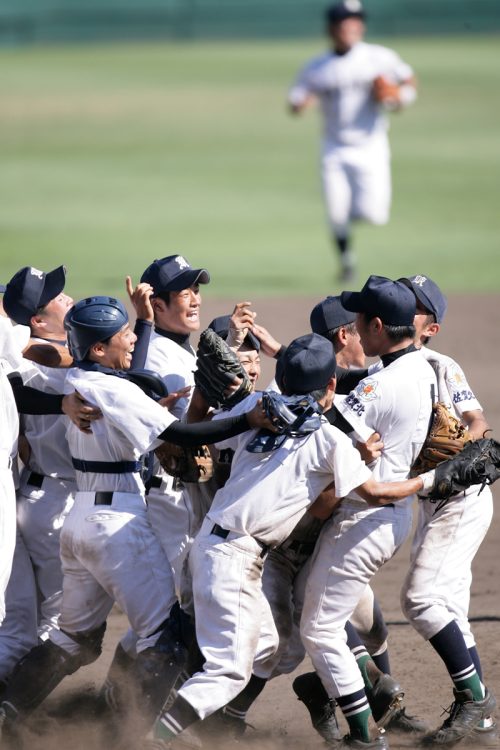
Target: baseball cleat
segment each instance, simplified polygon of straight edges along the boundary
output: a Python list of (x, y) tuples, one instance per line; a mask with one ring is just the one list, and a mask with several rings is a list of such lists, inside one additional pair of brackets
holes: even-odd
[(336, 744), (341, 738), (341, 734), (335, 714), (336, 703), (328, 697), (319, 677), (315, 672), (302, 674), (294, 680), (292, 687), (298, 698), (306, 707), (310, 714), (311, 720), (313, 727), (327, 743)]
[(422, 734), (430, 731), (429, 725), (423, 720), (417, 717), (407, 714), (405, 708), (400, 708), (392, 717), (385, 726), (386, 731), (392, 731), (409, 734)]
[(380, 735), (374, 739), (368, 741), (364, 741), (358, 738), (354, 738), (350, 735), (346, 735), (334, 746), (335, 750), (389, 750), (389, 746), (384, 736)]
[(448, 711), (449, 716), (438, 729), (424, 736), (421, 740), (421, 744), (425, 746), (441, 745), (446, 746), (454, 745), (466, 737), (470, 737), (476, 728), (480, 727), (483, 720), (489, 717), (496, 706), (496, 701), (492, 693), (487, 688), (485, 696), (481, 701), (473, 701), (472, 692), (468, 689), (461, 691), (454, 689), (455, 700)]
[(498, 725), (490, 716), (479, 725), (480, 726), (475, 727), (471, 734), (464, 741), (464, 745), (468, 745), (470, 747), (500, 748), (500, 736), (498, 730)]
[(379, 728), (385, 727), (397, 713), (402, 712), (402, 701), (404, 696), (404, 692), (398, 682), (391, 675), (383, 674), (374, 681), (371, 689), (365, 691), (372, 711), (373, 717)]

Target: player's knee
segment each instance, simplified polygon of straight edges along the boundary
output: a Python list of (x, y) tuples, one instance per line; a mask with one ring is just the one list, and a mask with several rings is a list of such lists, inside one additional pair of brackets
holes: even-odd
[[(102, 652), (102, 645), (104, 636), (106, 629), (106, 621), (102, 625), (94, 629), (77, 633), (71, 633), (62, 629), (61, 630), (62, 635), (67, 637), (72, 643), (71, 648), (67, 648), (74, 656), (75, 660), (79, 662), (78, 666), (84, 666), (92, 663), (97, 660)], [(58, 634), (54, 632), (52, 638), (57, 644)], [(64, 644), (60, 644), (64, 649)], [(76, 648), (72, 647), (74, 643)]]

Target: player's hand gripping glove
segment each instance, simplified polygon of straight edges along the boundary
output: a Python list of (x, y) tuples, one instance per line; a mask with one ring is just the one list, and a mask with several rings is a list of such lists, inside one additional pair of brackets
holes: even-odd
[(493, 484), (500, 476), (500, 442), (490, 438), (481, 438), (467, 443), (461, 452), (449, 459), (439, 464), (434, 471), (434, 482), (427, 496), (430, 501), (437, 504), (436, 511), (443, 507), (453, 495), (463, 491), (473, 485), (481, 485), (480, 492), (487, 485)]
[(400, 98), (399, 85), (390, 81), (381, 74), (374, 79), (372, 86), (372, 95), (375, 100), (390, 109), (394, 109), (398, 107), (400, 102)]
[(193, 448), (184, 448), (168, 442), (164, 442), (159, 447), (155, 449), (155, 453), (162, 467), (167, 473), (185, 483), (201, 483), (209, 480), (213, 474), (213, 464), (211, 455), (207, 446), (200, 446)]
[(432, 419), (428, 435), (418, 456), (412, 468), (412, 476), (423, 473), (434, 468), (439, 464), (460, 452), (471, 439), (468, 432), (461, 422), (452, 415), (444, 404), (439, 402), (433, 405)]
[(209, 405), (215, 408), (231, 408), (252, 392), (252, 385), (235, 352), (231, 350), (224, 340), (211, 329), (205, 329), (200, 337), (197, 353), (197, 369), (194, 374), (195, 383)]

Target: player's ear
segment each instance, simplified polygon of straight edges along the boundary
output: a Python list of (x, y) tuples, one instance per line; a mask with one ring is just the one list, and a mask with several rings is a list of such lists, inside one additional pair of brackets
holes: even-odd
[(152, 297), (150, 301), (153, 309), (154, 313), (160, 313), (164, 312), (167, 308), (166, 302), (162, 299), (158, 297)]
[(106, 352), (106, 344), (102, 342), (97, 342), (90, 347), (89, 351), (88, 358), (94, 361), (99, 361), (105, 356)]
[(426, 326), (422, 333), (422, 336), (429, 337), (436, 336), (440, 329), (440, 324), (436, 322), (432, 322)]

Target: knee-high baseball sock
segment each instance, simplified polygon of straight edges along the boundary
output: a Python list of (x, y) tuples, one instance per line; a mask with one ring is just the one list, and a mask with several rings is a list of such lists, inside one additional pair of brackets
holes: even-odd
[(341, 236), (335, 235), (333, 238), (334, 243), (338, 250), (340, 255), (340, 260), (343, 271), (350, 271), (354, 270), (355, 260), (354, 254), (351, 249), (351, 241), (349, 236)]
[(192, 706), (184, 699), (179, 695), (170, 708), (166, 711), (161, 713), (154, 725), (153, 729), (153, 733), (155, 737), (160, 739), (169, 740), (179, 734), (190, 725), (201, 719)]
[(224, 712), (229, 716), (244, 720), (248, 711), (262, 691), (267, 683), (267, 679), (258, 677), (252, 673), (250, 680), (246, 686), (235, 699), (225, 706)]
[(443, 661), (457, 690), (470, 689), (474, 700), (482, 700), (485, 694), (483, 686), (461, 632), (457, 623), (453, 620), (434, 636), (428, 640)]
[(391, 674), (390, 662), (389, 657), (388, 651), (387, 644), (385, 644), (382, 650), (378, 653), (371, 654), (371, 658), (381, 672), (385, 674)]
[(345, 630), (347, 635), (347, 645), (354, 656), (361, 673), (366, 689), (371, 690), (373, 686), (373, 682), (380, 674), (378, 668), (369, 654), (358, 633), (352, 624), (348, 621), (345, 626)]
[(349, 726), (349, 732), (352, 737), (364, 741), (370, 741), (369, 719), (372, 713), (364, 690), (360, 690), (345, 696), (338, 697), (336, 700), (343, 713), (346, 720)]
[(467, 649), (470, 655), (476, 669), (476, 671), (481, 681), (483, 680), (483, 676), (481, 663), (478, 651), (475, 645)]

